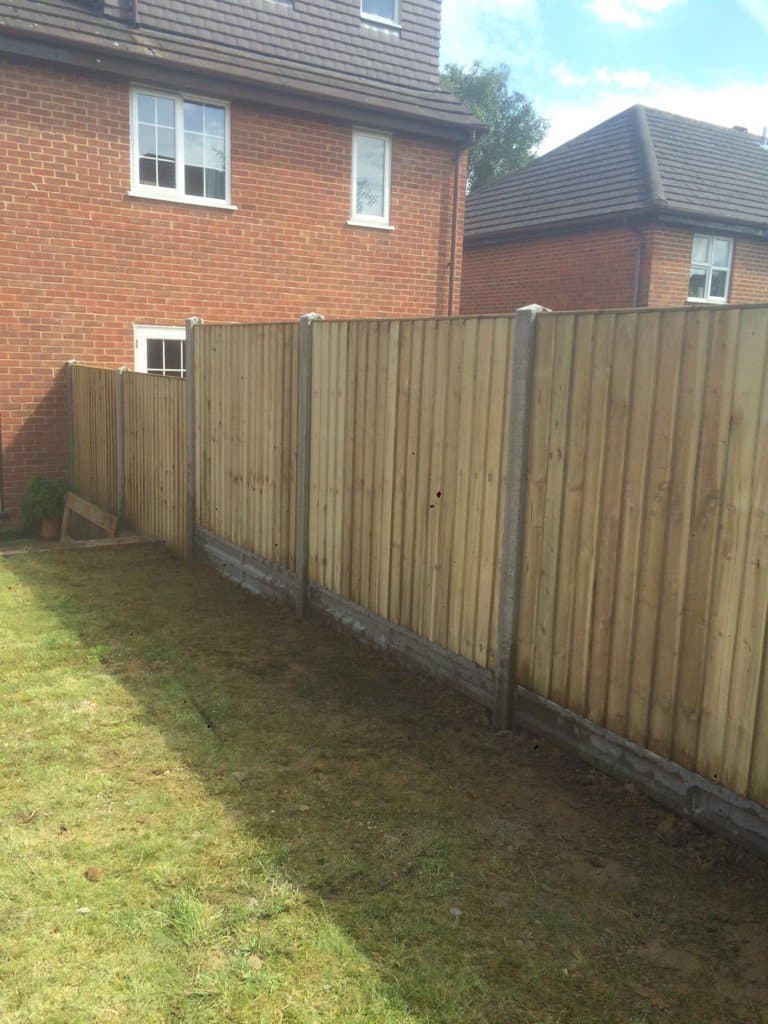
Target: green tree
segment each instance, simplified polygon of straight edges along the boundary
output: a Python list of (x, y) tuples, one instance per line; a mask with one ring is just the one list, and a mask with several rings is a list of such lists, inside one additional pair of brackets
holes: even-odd
[(469, 154), (468, 189), (470, 191), (528, 163), (546, 134), (548, 123), (536, 113), (530, 100), (519, 92), (509, 90), (510, 68), (503, 64), (493, 67), (486, 67), (476, 60), (469, 68), (454, 64), (447, 65), (442, 75), (443, 85), (462, 101), (489, 129), (472, 147)]

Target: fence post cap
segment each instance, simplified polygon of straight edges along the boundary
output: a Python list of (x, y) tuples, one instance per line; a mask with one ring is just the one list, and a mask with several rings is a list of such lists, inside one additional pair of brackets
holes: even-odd
[(322, 321), (325, 320), (325, 316), (316, 312), (310, 312), (299, 317), (301, 321), (308, 322)]

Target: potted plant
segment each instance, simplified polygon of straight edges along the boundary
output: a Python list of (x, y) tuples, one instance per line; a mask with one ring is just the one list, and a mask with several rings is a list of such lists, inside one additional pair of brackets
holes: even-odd
[(22, 518), (28, 527), (38, 529), (43, 539), (52, 540), (58, 538), (64, 497), (68, 488), (63, 484), (49, 479), (41, 475), (36, 475), (29, 480), (25, 497), (21, 507)]

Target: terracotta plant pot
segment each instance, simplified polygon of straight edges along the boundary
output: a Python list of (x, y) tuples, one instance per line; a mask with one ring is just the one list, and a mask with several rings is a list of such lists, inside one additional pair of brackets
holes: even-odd
[(59, 520), (54, 518), (42, 518), (40, 534), (42, 540), (57, 540), (59, 537), (60, 527)]

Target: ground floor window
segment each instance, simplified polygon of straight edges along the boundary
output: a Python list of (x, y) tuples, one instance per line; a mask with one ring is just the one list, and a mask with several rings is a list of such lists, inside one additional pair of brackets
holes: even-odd
[(135, 360), (134, 367), (137, 372), (181, 378), (186, 375), (186, 361), (185, 344), (186, 332), (184, 327), (167, 327), (135, 326), (134, 331), (135, 347)]

